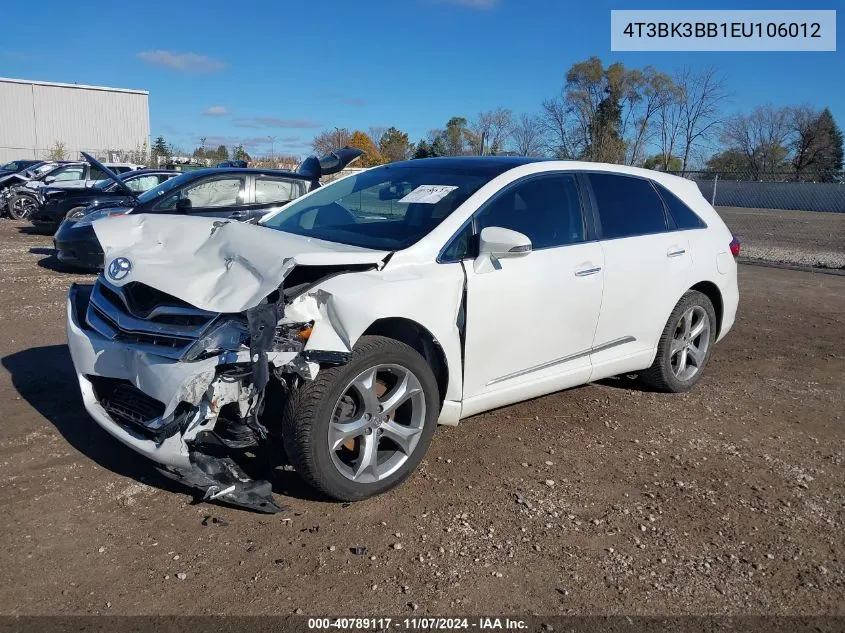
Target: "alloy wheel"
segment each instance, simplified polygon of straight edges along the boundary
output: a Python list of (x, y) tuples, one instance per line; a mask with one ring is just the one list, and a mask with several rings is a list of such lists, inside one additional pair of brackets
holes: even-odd
[(394, 364), (381, 364), (364, 370), (347, 385), (335, 406), (328, 432), (329, 449), (334, 466), (346, 478), (356, 483), (372, 483), (380, 481), (394, 474), (412, 455), (422, 434), (426, 416), (425, 396), (419, 379), (407, 368)]
[(688, 381), (701, 371), (705, 362), (710, 343), (710, 320), (707, 313), (703, 307), (697, 305), (689, 308), (681, 316), (676, 325), (671, 344), (670, 353), (670, 363), (672, 371), (678, 380)]
[(23, 220), (27, 219), (36, 209), (36, 202), (31, 198), (27, 196), (15, 196), (9, 203), (10, 214), (14, 219)]

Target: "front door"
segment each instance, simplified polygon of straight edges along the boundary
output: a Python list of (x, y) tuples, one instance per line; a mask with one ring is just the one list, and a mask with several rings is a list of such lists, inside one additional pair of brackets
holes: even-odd
[(498, 194), (477, 213), (472, 231), (477, 235), (484, 227), (497, 226), (524, 233), (532, 241), (532, 252), (525, 257), (499, 260), (497, 269), (476, 271), (472, 259), (463, 260), (467, 279), (464, 391), (464, 415), (584, 382), (589, 379), (591, 369), (589, 355), (601, 304), (603, 280), (603, 256), (601, 246), (591, 238), (585, 224), (578, 184), (574, 174), (561, 173), (531, 177), (517, 182)]
[(170, 213), (183, 212), (190, 215), (208, 216), (223, 219), (242, 220), (247, 219), (248, 199), (247, 174), (222, 173), (218, 175), (213, 175), (191, 183), (173, 193), (156, 205), (155, 211)]

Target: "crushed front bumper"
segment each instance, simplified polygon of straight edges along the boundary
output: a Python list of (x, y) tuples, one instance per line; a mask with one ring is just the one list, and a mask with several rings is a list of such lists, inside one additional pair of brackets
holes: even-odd
[[(199, 439), (213, 432), (221, 407), (238, 400), (241, 384), (223, 379), (218, 371), (219, 366), (248, 365), (249, 353), (224, 353), (204, 360), (185, 362), (160, 356), (133, 344), (108, 339), (87, 327), (85, 315), (92, 287), (73, 284), (70, 289), (67, 304), (67, 328), (68, 344), (86, 410), (103, 429), (122, 443), (161, 466), (165, 472), (191, 486), (202, 489), (206, 497), (270, 513), (280, 509), (269, 495), (269, 485), (259, 486), (261, 499), (255, 501), (256, 485), (267, 483), (250, 481), (228, 458), (214, 459), (195, 449)], [(117, 390), (122, 392), (119, 398), (112, 395)], [(291, 352), (289, 361), (297, 354)]]

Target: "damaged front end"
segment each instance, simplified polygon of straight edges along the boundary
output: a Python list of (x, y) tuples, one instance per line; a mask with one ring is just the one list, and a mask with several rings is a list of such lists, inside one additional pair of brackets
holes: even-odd
[(136, 451), (156, 462), (162, 472), (201, 492), (200, 497), (263, 512), (282, 511), (271, 494), (273, 451), (281, 449), (280, 408), (288, 394), (303, 380), (313, 379), (324, 365), (346, 363), (352, 349), (332, 311), (331, 296), (315, 287), (321, 279), (338, 273), (375, 268), (376, 263), (298, 267), (292, 259), (282, 270), (277, 288), (253, 306), (239, 312), (222, 312), (200, 308), (138, 280), (116, 285), (101, 276), (94, 285), (72, 285), (68, 299), (68, 342), (87, 411), (107, 432)]

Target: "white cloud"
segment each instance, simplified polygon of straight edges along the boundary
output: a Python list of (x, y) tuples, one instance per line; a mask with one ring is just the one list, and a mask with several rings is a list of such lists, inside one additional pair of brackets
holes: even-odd
[(212, 73), (220, 71), (227, 67), (226, 63), (203, 55), (199, 55), (191, 52), (183, 53), (177, 53), (165, 50), (138, 52), (137, 57), (146, 63), (153, 65), (166, 67), (174, 70), (192, 73)]
[(218, 117), (222, 116), (226, 116), (230, 114), (228, 110), (225, 106), (216, 106), (211, 106), (201, 113), (205, 116)]

